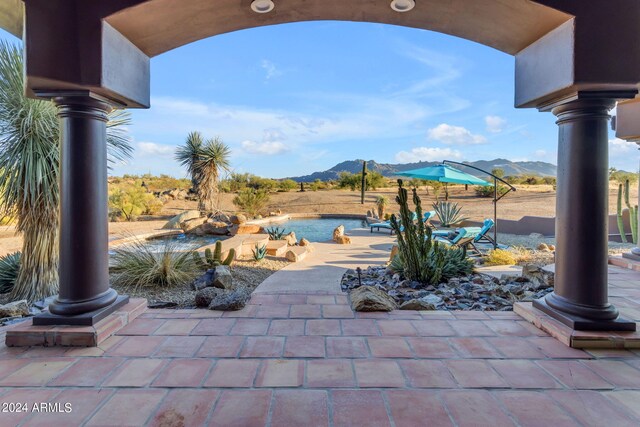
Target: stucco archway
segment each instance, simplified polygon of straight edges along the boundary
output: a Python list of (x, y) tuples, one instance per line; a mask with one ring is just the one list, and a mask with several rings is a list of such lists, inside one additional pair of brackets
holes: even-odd
[[(556, 292), (536, 305), (567, 324), (580, 329), (634, 329), (636, 323), (621, 321), (607, 299), (607, 144), (608, 112), (617, 100), (635, 97), (640, 79), (640, 46), (635, 17), (640, 16), (640, 4), (634, 0), (450, 0), (418, 0), (414, 10), (401, 14), (390, 9), (388, 0), (275, 0), (276, 10), (261, 15), (250, 11), (251, 0), (116, 0), (110, 1), (24, 0), (27, 89), (34, 95), (54, 100), (59, 105), (64, 129), (62, 189), (61, 295), (52, 311), (60, 315), (45, 321), (59, 323), (110, 306), (115, 298), (106, 281), (106, 215), (100, 208), (106, 191), (106, 176), (101, 165), (104, 161), (104, 113), (110, 106), (149, 107), (149, 58), (185, 44), (216, 34), (264, 25), (324, 19), (378, 22), (432, 30), (470, 39), (516, 56), (515, 107), (533, 107), (556, 114), (560, 128), (557, 218), (556, 234), (558, 239)], [(69, 213), (80, 200), (85, 207), (81, 217), (96, 226), (79, 234)], [(96, 169), (81, 167), (87, 157), (93, 157)], [(15, 0), (1, 0), (3, 5)]]

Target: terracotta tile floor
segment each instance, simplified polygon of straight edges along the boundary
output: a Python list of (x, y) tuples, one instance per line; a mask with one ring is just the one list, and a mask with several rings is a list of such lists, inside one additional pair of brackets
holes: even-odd
[[(28, 403), (27, 412), (0, 412), (0, 425), (95, 426), (113, 425), (326, 426), (470, 426), (547, 425), (640, 426), (640, 350), (577, 350), (568, 348), (510, 312), (424, 312), (352, 313), (342, 295), (256, 295), (242, 312), (224, 313), (201, 310), (149, 310), (97, 349), (33, 348), (29, 349), (0, 347), (0, 403)], [(610, 294), (623, 313), (640, 321), (640, 273), (612, 267)], [(71, 403), (71, 413), (34, 413), (33, 403)]]

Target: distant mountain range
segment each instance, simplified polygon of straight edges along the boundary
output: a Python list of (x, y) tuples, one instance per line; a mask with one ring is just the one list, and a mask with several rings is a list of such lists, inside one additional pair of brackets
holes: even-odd
[[(500, 168), (504, 170), (506, 176), (537, 175), (538, 176), (556, 176), (557, 170), (556, 165), (544, 162), (515, 162), (504, 159), (497, 159), (493, 160), (483, 160), (472, 162), (464, 162), (487, 171), (490, 171), (495, 168)], [(362, 169), (362, 164), (364, 160), (360, 159), (345, 161), (325, 171), (315, 172), (309, 175), (290, 178), (298, 182), (312, 182), (317, 179), (324, 180), (322, 181), (337, 179), (341, 172), (360, 173)], [(396, 173), (408, 170), (438, 165), (442, 162), (421, 162), (402, 164), (396, 164), (378, 163), (372, 160), (367, 161), (368, 171), (375, 171), (380, 173), (384, 176), (393, 177)], [(487, 176), (473, 169), (460, 166), (451, 165), (473, 175), (480, 177)]]

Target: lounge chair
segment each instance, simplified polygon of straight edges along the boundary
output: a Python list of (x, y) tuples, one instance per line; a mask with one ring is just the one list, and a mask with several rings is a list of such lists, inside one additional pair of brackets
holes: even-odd
[[(480, 251), (475, 245), (476, 239), (480, 234), (482, 229), (481, 227), (461, 227), (456, 230), (455, 234), (450, 237), (434, 236), (435, 241), (448, 245), (454, 246), (467, 249), (468, 253), (472, 256), (482, 255)], [(450, 232), (452, 235), (454, 232)]]
[(432, 210), (432, 211), (425, 212), (423, 216), (423, 222), (430, 227), (435, 229), (436, 227), (431, 223), (431, 219), (436, 216), (436, 211)]
[[(378, 223), (372, 224), (371, 223), (370, 228), (372, 234), (375, 227), (378, 232), (381, 228), (387, 231), (388, 229), (391, 235), (395, 232), (391, 226), (390, 221), (385, 221)], [(414, 211), (412, 215), (412, 220), (415, 221), (417, 220), (417, 215)], [(399, 218), (398, 220), (400, 225), (400, 230), (403, 231), (403, 227), (401, 222)]]

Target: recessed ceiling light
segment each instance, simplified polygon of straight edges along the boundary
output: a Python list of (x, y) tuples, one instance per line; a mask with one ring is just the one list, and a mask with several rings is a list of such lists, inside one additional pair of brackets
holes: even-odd
[(275, 6), (272, 0), (254, 0), (251, 4), (251, 8), (254, 12), (259, 13), (267, 13), (273, 10)]
[(390, 6), (394, 11), (399, 12), (407, 12), (411, 10), (415, 7), (415, 0), (392, 0)]

